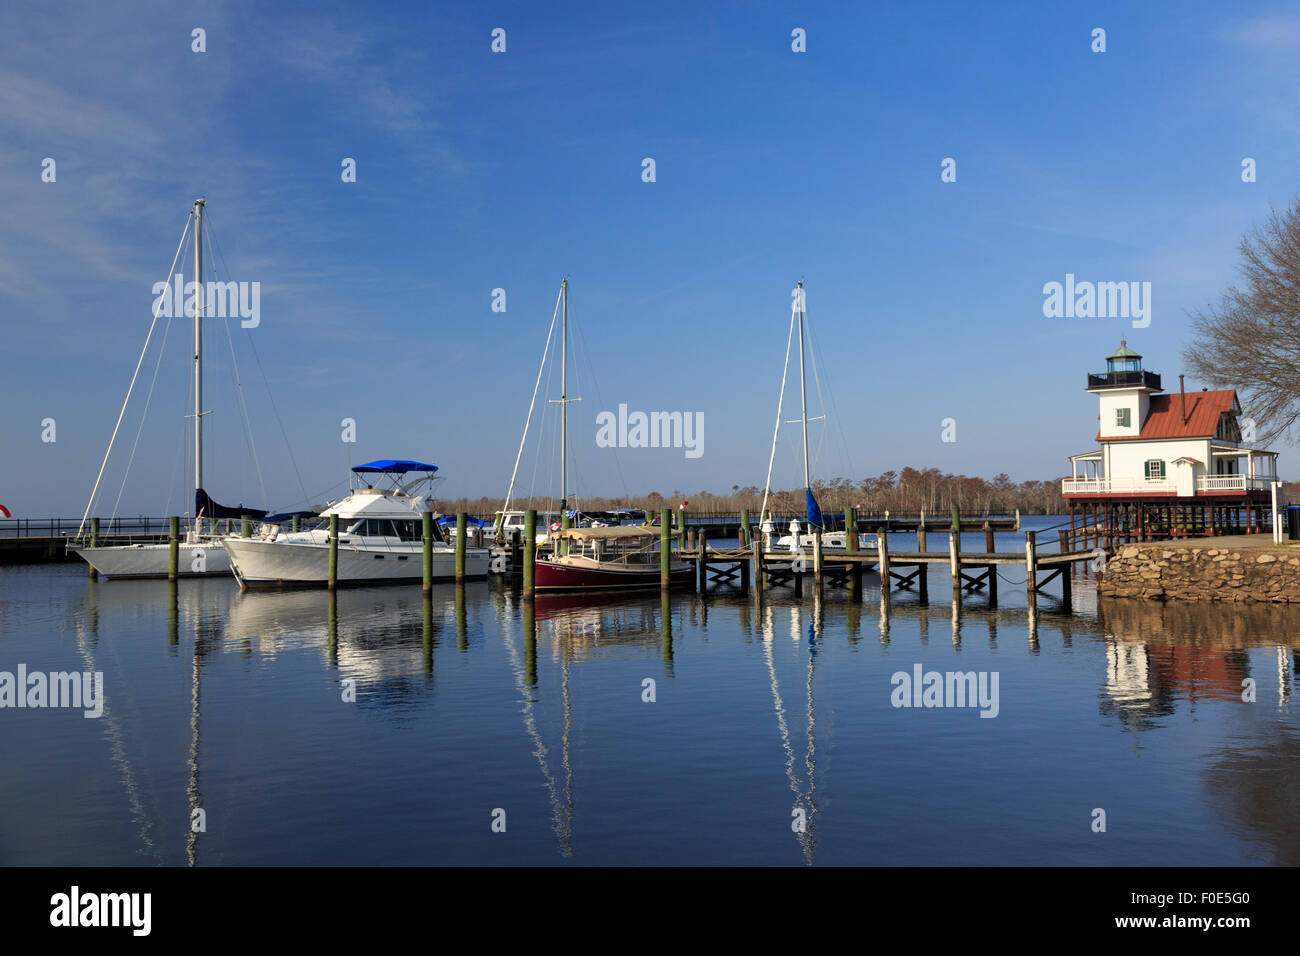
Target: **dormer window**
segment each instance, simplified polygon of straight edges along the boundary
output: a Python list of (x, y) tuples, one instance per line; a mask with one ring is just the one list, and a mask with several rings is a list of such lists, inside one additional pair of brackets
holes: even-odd
[(1127, 407), (1116, 409), (1116, 427), (1127, 428), (1131, 427), (1131, 409)]

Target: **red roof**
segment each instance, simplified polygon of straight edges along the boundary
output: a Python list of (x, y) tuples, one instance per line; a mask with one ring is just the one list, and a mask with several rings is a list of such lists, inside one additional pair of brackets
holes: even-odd
[(1236, 399), (1235, 390), (1186, 392), (1186, 422), (1184, 422), (1180, 394), (1151, 395), (1147, 416), (1138, 436), (1105, 436), (1099, 433), (1097, 441), (1112, 441), (1215, 437), (1222, 414), (1233, 410)]

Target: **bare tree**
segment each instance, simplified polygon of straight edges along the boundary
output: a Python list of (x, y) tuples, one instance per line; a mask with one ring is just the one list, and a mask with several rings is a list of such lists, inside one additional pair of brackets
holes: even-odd
[(1243, 237), (1239, 245), (1241, 284), (1228, 287), (1218, 305), (1190, 314), (1195, 339), (1184, 352), (1184, 362), (1200, 379), (1216, 386), (1237, 388), (1258, 426), (1259, 440), (1266, 443), (1283, 434), (1293, 442), (1300, 413), (1300, 200), (1284, 212), (1272, 210), (1267, 221)]

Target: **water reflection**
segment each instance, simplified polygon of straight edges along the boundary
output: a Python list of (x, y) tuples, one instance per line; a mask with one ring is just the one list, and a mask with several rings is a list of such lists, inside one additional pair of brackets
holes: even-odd
[(796, 645), (804, 636), (804, 619), (807, 615), (807, 665), (805, 685), (806, 707), (804, 770), (799, 772), (790, 723), (781, 693), (773, 651), (773, 644), (776, 638), (775, 609), (770, 603), (764, 609), (762, 640), (777, 727), (785, 757), (785, 771), (794, 800), (791, 828), (799, 845), (806, 866), (815, 864), (817, 815), (816, 790), (816, 728), (814, 683), (817, 648), (823, 633), (822, 603), (818, 592), (814, 591), (814, 607), (810, 616), (803, 607), (797, 605), (790, 608), (789, 637)]
[[(849, 791), (859, 812), (888, 796), (888, 784), (852, 788), (898, 733), (867, 694), (840, 704), (827, 689), (848, 674), (865, 686), (882, 681), (900, 660), (957, 661), (963, 670), (994, 664), (1016, 679), (1003, 687), (1032, 688), (1046, 699), (1068, 682), (1079, 706), (1059, 705), (1049, 728), (1016, 723), (1014, 708), (990, 722), (1017, 742), (1005, 752), (962, 725), (968, 746), (987, 749), (992, 770), (1015, 771), (1014, 759), (1063, 733), (1101, 741), (1086, 755), (1117, 781), (1131, 770), (1115, 760), (1115, 737), (1179, 765), (1170, 771), (1199, 784), (1214, 815), (1209, 825), (1288, 863), (1299, 862), (1294, 813), (1300, 800), (1300, 730), (1294, 725), (1289, 703), (1300, 662), (1300, 610), (1273, 606), (1167, 605), (1114, 599), (1095, 604), (1095, 613), (1067, 613), (1047, 598), (1019, 608), (807, 589), (801, 599), (771, 590), (761, 598), (720, 592), (709, 596), (542, 596), (527, 602), (506, 581), (415, 590), (244, 592), (188, 581), (177, 585), (76, 582), (85, 591), (64, 613), (86, 670), (101, 669), (100, 629), (111, 621), (137, 621), (147, 653), (189, 664), (188, 714), (175, 713), (174, 728), (189, 720), (184, 780), (187, 810), (211, 809), (220, 774), (200, 777), (202, 746), (217, 746), (210, 719), (204, 736), (203, 706), (234, 707), (229, 696), (214, 705), (202, 692), (218, 654), (300, 669), (315, 685), (357, 681), (357, 702), (375, 715), (409, 721), (439, 710), (435, 686), (476, 681), (452, 712), (470, 749), (475, 741), (526, 741), (526, 756), (514, 760), (520, 792), (545, 793), (548, 852), (563, 861), (590, 854), (593, 806), (625, 768), (612, 762), (583, 767), (583, 733), (611, 717), (598, 692), (602, 675), (626, 660), (645, 660), (675, 686), (698, 682), (702, 673), (717, 683), (708, 717), (745, 715), (744, 733), (771, 746), (701, 772), (743, 775), (755, 790), (773, 784), (791, 812), (782, 850), (805, 863), (834, 862), (837, 843), (856, 837), (831, 798)], [(129, 695), (110, 695), (96, 730), (107, 744), (140, 851), (158, 864), (177, 855), (163, 835), (173, 832), (180, 814), (161, 811)], [(192, 866), (215, 853), (211, 838), (187, 827), (184, 858)], [(1195, 762), (1155, 732), (1178, 722), (1197, 748)], [(902, 735), (945, 753), (919, 720)], [(827, 729), (852, 724), (862, 737), (836, 740)], [(836, 752), (853, 754), (826, 773)], [(181, 636), (192, 642), (192, 658), (186, 663)], [(1252, 681), (1255, 705), (1242, 700)]]
[[(1102, 712), (1118, 714), (1132, 730), (1149, 729), (1155, 717), (1171, 715), (1182, 701), (1193, 710), (1204, 701), (1242, 702), (1252, 681), (1255, 700), (1273, 699), (1280, 707), (1289, 703), (1300, 638), (1300, 609), (1268, 605), (1195, 605), (1108, 599), (1099, 605), (1107, 656), (1106, 698)], [(1272, 673), (1253, 673), (1250, 648), (1274, 647)]]

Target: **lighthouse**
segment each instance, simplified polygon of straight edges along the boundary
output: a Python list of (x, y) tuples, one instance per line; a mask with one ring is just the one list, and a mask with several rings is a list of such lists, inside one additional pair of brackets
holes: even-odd
[(1087, 392), (1098, 397), (1096, 449), (1070, 456), (1072, 475), (1062, 482), (1062, 493), (1071, 511), (1073, 529), (1078, 518), (1084, 528), (1104, 527), (1110, 535), (1144, 538), (1255, 532), (1263, 530), (1264, 513), (1271, 510), (1272, 483), (1277, 480), (1276, 453), (1243, 441), (1241, 423), (1242, 411), (1235, 389), (1187, 391), (1180, 374), (1178, 393), (1165, 393), (1159, 374), (1143, 369), (1142, 356), (1121, 340), (1119, 348), (1106, 357), (1106, 371), (1087, 374)]

